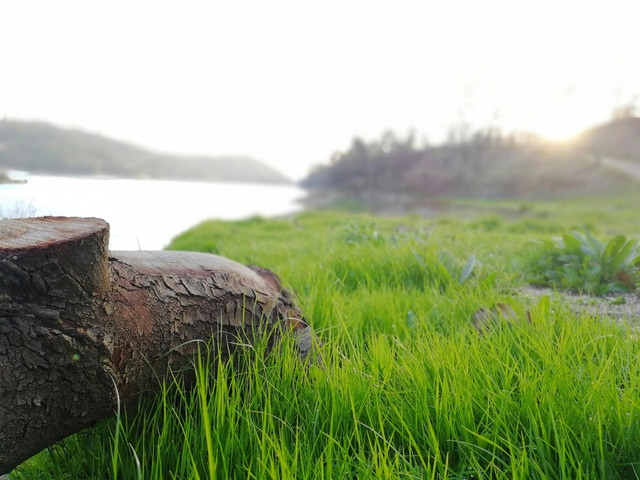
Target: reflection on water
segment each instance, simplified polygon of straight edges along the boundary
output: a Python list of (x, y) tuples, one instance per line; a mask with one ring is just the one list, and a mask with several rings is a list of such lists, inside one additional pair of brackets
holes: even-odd
[(71, 178), (60, 177), (30, 176), (27, 184), (0, 185), (0, 216), (39, 216), (50, 215), (96, 217), (105, 219), (111, 226), (110, 250), (126, 250), (137, 249), (154, 250), (164, 248), (176, 234), (208, 218), (225, 219), (242, 219), (253, 215), (270, 216), (279, 215), (295, 211), (301, 207), (295, 201), (303, 196), (303, 190), (293, 186), (277, 186), (258, 184), (226, 183), (198, 183), (173, 181)]

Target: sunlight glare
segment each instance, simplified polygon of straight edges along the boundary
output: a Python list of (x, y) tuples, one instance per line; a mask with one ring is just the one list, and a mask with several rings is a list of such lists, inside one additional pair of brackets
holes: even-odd
[(584, 131), (587, 122), (564, 122), (563, 119), (553, 119), (553, 118), (538, 127), (537, 132), (545, 139), (554, 142), (567, 142), (572, 140), (582, 132)]

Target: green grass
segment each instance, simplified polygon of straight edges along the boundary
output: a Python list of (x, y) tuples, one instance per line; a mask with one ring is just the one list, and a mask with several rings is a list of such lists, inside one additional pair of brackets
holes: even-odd
[[(12, 476), (17, 479), (101, 479), (314, 478), (571, 479), (640, 478), (640, 342), (627, 322), (572, 313), (558, 298), (543, 297), (531, 305), (518, 295), (518, 288), (528, 281), (521, 269), (537, 252), (534, 242), (587, 226), (605, 240), (619, 234), (638, 239), (638, 197), (558, 202), (498, 205), (521, 212), (518, 217), (493, 214), (465, 221), (411, 217), (388, 219), (328, 212), (308, 212), (291, 219), (206, 222), (175, 239), (170, 248), (207, 251), (272, 268), (297, 295), (299, 303), (323, 342), (323, 364), (303, 369), (289, 341), (267, 356), (261, 343), (224, 364), (204, 346), (195, 361), (195, 388), (186, 389), (181, 378), (166, 379), (159, 396), (145, 398), (137, 413), (122, 411), (120, 421), (111, 420), (73, 437), (22, 465)], [(517, 316), (481, 334), (472, 325), (474, 312), (500, 303), (509, 304)], [(477, 261), (470, 273), (465, 269), (473, 255)]]

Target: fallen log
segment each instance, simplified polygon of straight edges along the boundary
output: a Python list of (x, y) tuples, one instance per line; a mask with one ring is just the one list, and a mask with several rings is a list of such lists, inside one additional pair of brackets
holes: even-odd
[(202, 253), (161, 251), (108, 252), (109, 225), (104, 221), (94, 218), (43, 217), (0, 221), (0, 474), (5, 473), (44, 448), (113, 414), (117, 404), (117, 393), (124, 404), (133, 403), (142, 391), (158, 389), (160, 377), (188, 366), (198, 348), (196, 340), (210, 342), (224, 355), (230, 355), (239, 344), (250, 343), (257, 334), (269, 335), (274, 342), (287, 329), (294, 333), (302, 359), (308, 354), (312, 345), (310, 330), (288, 292), (283, 289), (277, 276), (266, 269), (247, 267), (222, 257)]

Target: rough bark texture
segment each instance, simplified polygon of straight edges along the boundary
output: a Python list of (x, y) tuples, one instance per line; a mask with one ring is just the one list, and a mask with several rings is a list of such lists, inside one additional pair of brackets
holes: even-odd
[(268, 332), (274, 338), (289, 328), (296, 335), (301, 357), (305, 357), (312, 346), (311, 331), (275, 274), (258, 267), (247, 267), (219, 256), (189, 252), (107, 252), (109, 225), (101, 219), (45, 217), (0, 221), (0, 474), (5, 473), (44, 448), (112, 413), (116, 405), (116, 387), (122, 401), (133, 403), (140, 392), (158, 388), (158, 378), (187, 366), (197, 349), (197, 340), (211, 341), (227, 356), (240, 343), (250, 342), (255, 334)]

